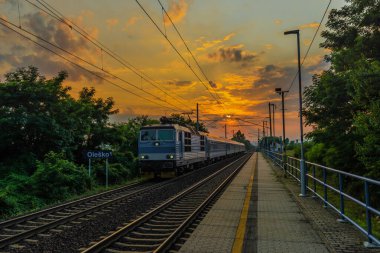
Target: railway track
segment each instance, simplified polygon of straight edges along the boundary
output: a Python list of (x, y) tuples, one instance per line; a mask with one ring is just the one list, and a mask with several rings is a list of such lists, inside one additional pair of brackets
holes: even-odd
[[(0, 223), (0, 249), (48, 230), (53, 228), (64, 229), (60, 225), (66, 224), (77, 219), (84, 217), (90, 214), (107, 207), (109, 208), (127, 201), (132, 197), (135, 197), (144, 192), (162, 186), (162, 184), (157, 185), (157, 183), (148, 182), (146, 183), (135, 183), (109, 191), (105, 192), (56, 206), (36, 212), (1, 222)], [(32, 242), (35, 240), (31, 240), (28, 242)]]
[[(59, 232), (83, 221), (93, 219), (98, 214), (114, 210), (119, 206), (124, 205), (144, 194), (175, 183), (186, 175), (159, 183), (148, 182), (146, 183), (136, 183), (123, 187), (81, 199), (56, 206), (33, 213), (18, 217), (13, 219), (0, 222), (0, 249), (5, 249), (10, 246), (14, 248), (21, 248), (26, 245), (34, 244), (43, 239), (47, 235)], [(187, 174), (197, 173), (195, 171)]]
[(245, 163), (249, 159), (250, 155), (245, 155), (233, 163), (226, 166), (221, 170), (216, 172), (183, 191), (152, 210), (148, 213), (128, 224), (86, 249), (81, 252), (83, 253), (107, 252), (111, 253), (132, 252), (167, 252), (181, 235), (186, 230), (225, 187)]

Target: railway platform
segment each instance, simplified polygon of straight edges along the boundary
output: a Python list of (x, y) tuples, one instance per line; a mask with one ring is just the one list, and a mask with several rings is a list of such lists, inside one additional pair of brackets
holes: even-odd
[(315, 252), (319, 253), (328, 252), (380, 252), (380, 249), (368, 249), (363, 246), (365, 238), (349, 224), (337, 222), (334, 214), (323, 208), (320, 203), (311, 198), (298, 197), (299, 186), (289, 179), (284, 179), (281, 172), (273, 167), (261, 154), (255, 153), (241, 170), (204, 218), (181, 247), (179, 252), (215, 253), (228, 252), (303, 252)]

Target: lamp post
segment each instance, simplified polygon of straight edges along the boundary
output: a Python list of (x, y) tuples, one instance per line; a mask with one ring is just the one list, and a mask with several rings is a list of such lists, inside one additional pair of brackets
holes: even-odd
[(288, 31), (284, 32), (284, 35), (296, 34), (297, 36), (298, 61), (298, 65), (299, 93), (299, 107), (300, 127), (300, 137), (301, 153), (300, 166), (301, 188), (301, 192), (300, 196), (306, 196), (306, 170), (304, 162), (303, 138), (303, 131), (302, 110), (302, 92), (301, 73), (300, 52), (300, 39), (299, 30), (290, 30), (292, 31)]

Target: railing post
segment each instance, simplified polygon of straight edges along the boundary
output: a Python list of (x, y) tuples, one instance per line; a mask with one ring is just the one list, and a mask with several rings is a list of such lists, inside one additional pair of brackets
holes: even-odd
[(281, 167), (283, 167), (285, 178), (287, 174), (287, 158), (285, 153), (283, 151), (282, 156), (282, 160), (283, 166)]
[(324, 185), (323, 183), (324, 191), (324, 203), (323, 207), (327, 208), (327, 203), (328, 199), (327, 192), (327, 188), (326, 184), (327, 180), (326, 170), (327, 169), (323, 168), (323, 179)]
[(367, 235), (369, 244), (370, 243), (372, 243), (372, 238), (371, 240), (370, 235), (372, 235), (372, 228), (371, 213), (369, 209), (368, 208), (370, 205), (370, 196), (368, 183), (366, 180), (364, 185), (365, 191), (365, 195), (366, 213), (366, 219), (367, 231), (368, 235)]
[(313, 169), (313, 173), (312, 171), (313, 177), (313, 188), (314, 196), (316, 196), (316, 181), (315, 177), (316, 177), (315, 169), (315, 165), (313, 165), (312, 167)]
[(344, 197), (342, 193), (343, 191), (343, 176), (340, 172), (339, 174), (339, 185), (340, 201), (340, 220), (338, 221), (345, 221), (344, 214), (345, 213), (344, 210)]

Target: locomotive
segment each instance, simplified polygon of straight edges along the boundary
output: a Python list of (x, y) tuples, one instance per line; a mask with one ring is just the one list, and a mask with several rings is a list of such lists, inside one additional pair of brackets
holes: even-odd
[(159, 177), (163, 178), (175, 176), (204, 165), (244, 152), (245, 148), (244, 144), (230, 140), (218, 137), (214, 137), (202, 132), (198, 132), (191, 128), (178, 125), (179, 124), (162, 124), (158, 125), (152, 125), (141, 127), (138, 144), (139, 163), (142, 174), (148, 177)]

